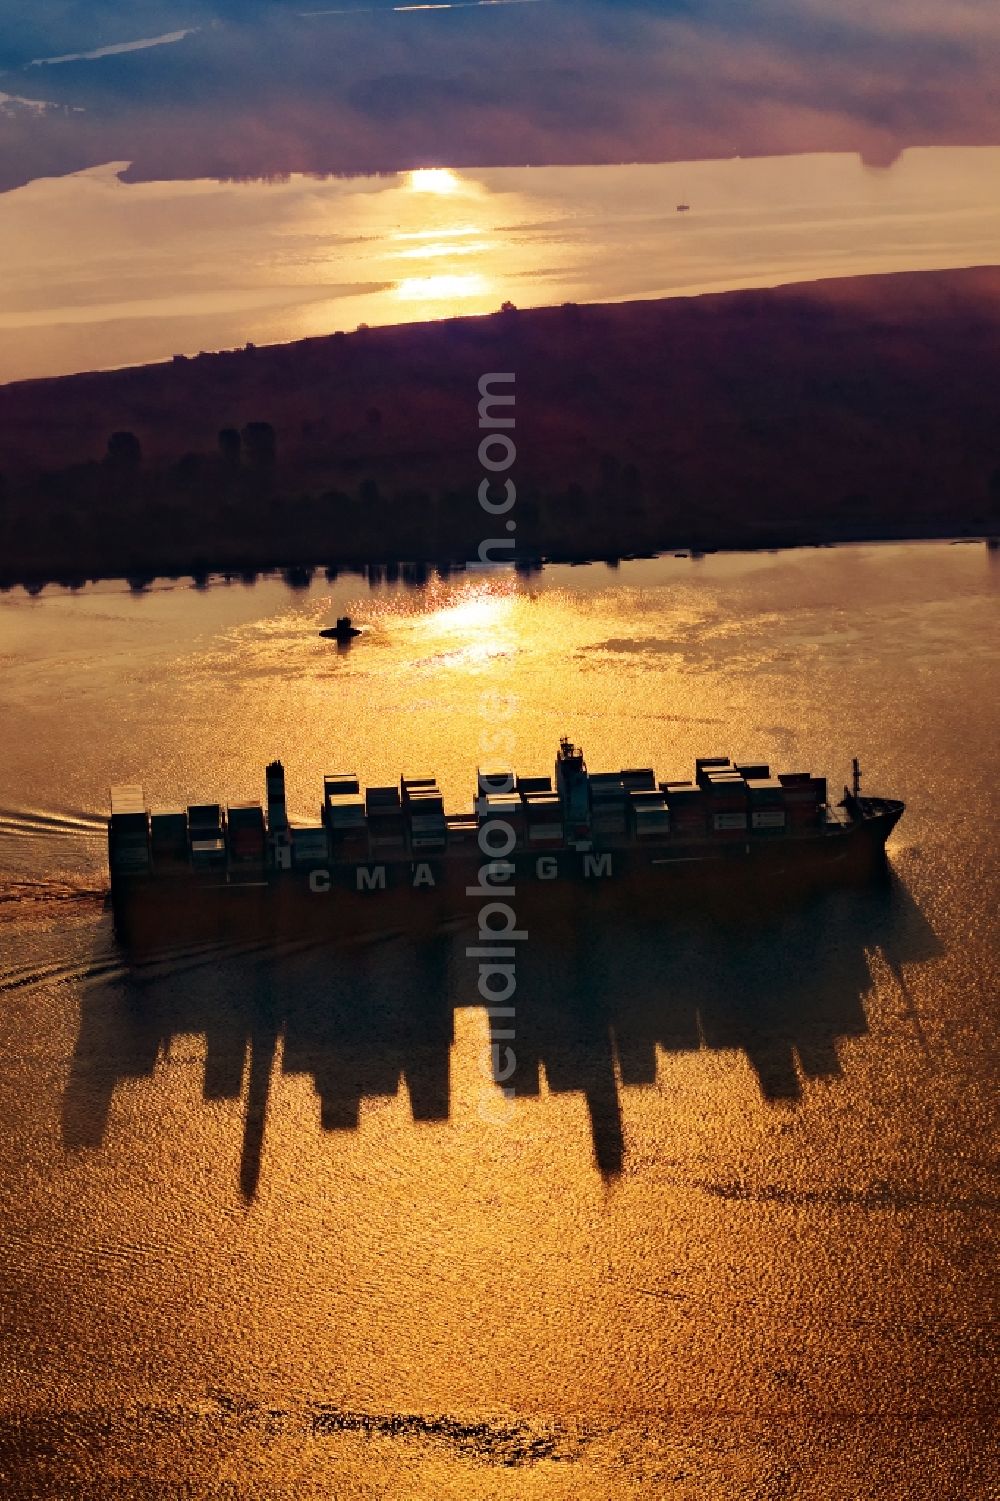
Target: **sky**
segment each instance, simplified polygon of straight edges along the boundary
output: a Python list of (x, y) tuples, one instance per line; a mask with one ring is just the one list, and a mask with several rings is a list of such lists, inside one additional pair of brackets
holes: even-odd
[(857, 151), (870, 166), (888, 166), (907, 146), (1000, 144), (1000, 4), (989, 0), (687, 0), (507, 0), (434, 6), (341, 0), (48, 0), (0, 0), (0, 189), (113, 161), (128, 161), (132, 180), (274, 177), (294, 172), (350, 174), (443, 165), (456, 167), (683, 161), (823, 151)]
[[(1000, 131), (1000, 0), (437, 0), (0, 0), (0, 380), (158, 358), (246, 342), (271, 342), (353, 325), (488, 311), (509, 297), (522, 305), (660, 295), (868, 272), (996, 262), (1000, 252), (993, 206)], [(434, 195), (407, 192), (415, 171), (447, 171), (463, 189), (436, 210)], [(663, 169), (653, 185), (627, 175), (630, 163)], [(256, 184), (257, 193), (220, 196), (211, 184)], [(678, 199), (697, 199), (682, 222)], [(762, 172), (725, 171), (754, 161)]]

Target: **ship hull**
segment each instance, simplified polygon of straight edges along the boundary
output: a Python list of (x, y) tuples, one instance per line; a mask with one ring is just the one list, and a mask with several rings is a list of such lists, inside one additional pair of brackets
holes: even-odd
[(903, 810), (901, 803), (871, 800), (855, 808), (850, 822), (807, 832), (685, 844), (667, 841), (646, 848), (633, 844), (610, 848), (564, 847), (517, 852), (491, 871), (489, 858), (453, 854), (286, 870), (231, 866), (218, 872), (118, 875), (112, 883), (112, 901), (116, 931), (122, 942), (141, 945), (178, 939), (247, 937), (265, 942), (302, 932), (343, 939), (384, 932), (425, 933), (456, 924), (499, 933), (513, 921), (522, 933), (535, 924), (557, 925), (568, 918), (576, 922), (589, 910), (613, 918), (615, 913), (665, 921), (673, 908), (695, 904), (708, 910), (787, 902), (792, 896), (826, 884), (862, 879), (884, 867), (886, 842)]

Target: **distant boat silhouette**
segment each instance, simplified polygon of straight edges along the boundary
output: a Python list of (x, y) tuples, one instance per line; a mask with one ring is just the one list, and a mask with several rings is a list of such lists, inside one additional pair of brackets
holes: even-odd
[(362, 634), (360, 629), (353, 626), (350, 617), (338, 617), (335, 626), (323, 629), (319, 633), (322, 638), (335, 640), (339, 643), (345, 643)]
[(680, 203), (676, 205), (676, 212), (682, 213), (690, 211), (690, 205), (686, 203)]

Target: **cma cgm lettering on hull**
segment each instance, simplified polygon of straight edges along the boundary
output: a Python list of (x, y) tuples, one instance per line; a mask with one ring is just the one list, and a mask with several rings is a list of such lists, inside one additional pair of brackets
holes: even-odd
[[(427, 860), (408, 865), (405, 875), (402, 867), (391, 867), (392, 875), (398, 882), (401, 876), (413, 889), (437, 887), (443, 874)], [(583, 878), (610, 877), (614, 874), (613, 857), (609, 851), (599, 854), (587, 853), (578, 857), (574, 871)], [(355, 891), (386, 891), (388, 866), (381, 864), (354, 867)], [(539, 881), (553, 881), (568, 876), (565, 860), (561, 870), (559, 859), (552, 855), (544, 855), (527, 862), (531, 877)], [(308, 872), (308, 887), (312, 894), (327, 894), (337, 889), (342, 882), (341, 874), (328, 868), (314, 868)], [(484, 868), (489, 872), (489, 878), (501, 881), (515, 881), (524, 875), (523, 867), (511, 861), (497, 861)], [(466, 895), (484, 895), (484, 888), (466, 888)]]

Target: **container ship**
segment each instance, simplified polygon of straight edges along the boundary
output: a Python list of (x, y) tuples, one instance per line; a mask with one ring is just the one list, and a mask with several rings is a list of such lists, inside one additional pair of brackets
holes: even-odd
[(288, 817), (283, 763), (267, 765), (265, 801), (192, 804), (185, 808), (149, 809), (141, 786), (113, 787), (108, 831), (111, 892), (117, 930), (124, 937), (156, 917), (178, 929), (207, 914), (244, 918), (260, 927), (298, 915), (333, 931), (354, 932), (372, 922), (422, 922), (467, 917), (495, 896), (522, 908), (586, 910), (617, 902), (663, 914), (663, 901), (689, 895), (779, 892), (866, 871), (883, 862), (886, 842), (905, 809), (902, 801), (862, 795), (859, 763), (853, 762), (853, 783), (834, 806), (828, 799), (826, 779), (804, 772), (772, 774), (770, 766), (715, 756), (697, 759), (692, 781), (658, 781), (652, 767), (590, 772), (579, 747), (561, 740), (552, 777), (479, 771), (471, 812), (448, 813), (435, 777), (402, 775), (398, 785), (361, 787), (357, 775), (341, 772), (325, 775), (318, 818), (306, 824)]

